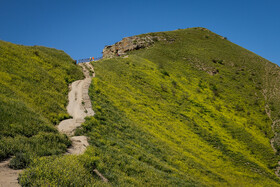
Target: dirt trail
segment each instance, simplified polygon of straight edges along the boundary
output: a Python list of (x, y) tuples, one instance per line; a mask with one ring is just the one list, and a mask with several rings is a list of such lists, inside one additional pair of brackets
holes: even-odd
[[(90, 63), (84, 63), (78, 64), (83, 67), (83, 72), (85, 76), (85, 80), (80, 80), (73, 82), (70, 86), (71, 90), (68, 95), (69, 103), (67, 107), (68, 112), (74, 119), (63, 120), (58, 126), (58, 130), (62, 133), (64, 133), (71, 137), (72, 145), (67, 151), (67, 154), (75, 154), (77, 155), (85, 153), (86, 148), (89, 144), (86, 136), (73, 136), (76, 128), (80, 126), (85, 120), (84, 118), (87, 116), (92, 116), (95, 114), (92, 108), (91, 102), (90, 98), (88, 94), (89, 87), (91, 83), (92, 78), (95, 77), (94, 69)], [(103, 176), (97, 169), (92, 170), (104, 183), (109, 183), (108, 179)]]
[(76, 81), (71, 84), (70, 87), (71, 90), (68, 95), (69, 103), (67, 107), (68, 113), (74, 118), (72, 119), (63, 120), (58, 126), (58, 130), (62, 133), (66, 134), (73, 137), (70, 138), (72, 142), (72, 146), (67, 150), (68, 154), (77, 154), (75, 155), (81, 154), (85, 151), (87, 146), (89, 145), (86, 136), (73, 136), (76, 128), (80, 126), (85, 120), (84, 118), (87, 116), (93, 116), (94, 112), (92, 109), (91, 102), (88, 94), (88, 90), (91, 83), (92, 77), (94, 77), (94, 71), (92, 65), (89, 63), (78, 64), (83, 67), (83, 72), (85, 76), (85, 79)]
[(14, 170), (8, 167), (11, 158), (7, 160), (0, 163), (0, 187), (19, 187), (18, 180), (17, 181), (18, 175), (22, 170)]
[[(63, 120), (58, 126), (59, 131), (73, 137), (70, 138), (72, 142), (72, 146), (67, 150), (67, 154), (77, 154), (75, 155), (81, 154), (85, 151), (87, 146), (89, 145), (86, 136), (73, 136), (75, 129), (83, 123), (86, 116), (93, 116), (94, 112), (92, 108), (90, 99), (88, 95), (88, 90), (91, 83), (91, 79), (95, 76), (94, 74), (94, 70), (90, 63), (84, 63), (80, 64), (83, 68), (83, 72), (86, 78), (82, 80), (74, 81), (70, 86), (71, 90), (68, 95), (69, 103), (67, 107), (67, 110), (70, 115), (73, 116), (73, 119)], [(0, 187), (19, 187), (18, 180), (18, 174), (23, 170), (14, 170), (8, 167), (11, 158), (0, 163)]]

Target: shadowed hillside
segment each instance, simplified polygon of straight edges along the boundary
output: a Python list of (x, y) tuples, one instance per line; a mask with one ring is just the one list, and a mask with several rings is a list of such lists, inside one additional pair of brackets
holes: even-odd
[(8, 42), (0, 41), (0, 161), (5, 159), (13, 155), (17, 155), (10, 163), (13, 168), (25, 168), (33, 157), (40, 156), (58, 154), (65, 151), (70, 142), (64, 135), (60, 135), (54, 126), (61, 120), (69, 117), (65, 109), (67, 102), (68, 84), (75, 80), (83, 77), (81, 70), (71, 62), (74, 62), (69, 56), (62, 51), (44, 47), (37, 46), (31, 47), (13, 44)]
[[(121, 50), (123, 56), (100, 60), (94, 63), (96, 76), (93, 80), (90, 90), (93, 108), (96, 113), (94, 117), (88, 118), (81, 128), (76, 131), (76, 135), (85, 135), (89, 137), (92, 146), (80, 160), (90, 173), (96, 168), (109, 180), (111, 185), (130, 186), (278, 186), (280, 181), (275, 172), (279, 158), (278, 153), (280, 149), (278, 121), (280, 108), (279, 84), (280, 72), (278, 66), (210, 31), (203, 28), (193, 28), (174, 31), (144, 34), (136, 37), (156, 38), (161, 40), (153, 40), (150, 44), (132, 51), (120, 49), (122, 43), (115, 46), (106, 48), (110, 57), (114, 56)], [(43, 169), (44, 160), (36, 162), (22, 177), (22, 184), (29, 180), (28, 176), (38, 169)], [(68, 161), (62, 161), (56, 168), (62, 167)], [(40, 174), (31, 180), (40, 182)], [(130, 46), (137, 46), (137, 41), (127, 40), (135, 43)], [(57, 180), (49, 176), (47, 180)], [(96, 185), (101, 183), (96, 177)]]

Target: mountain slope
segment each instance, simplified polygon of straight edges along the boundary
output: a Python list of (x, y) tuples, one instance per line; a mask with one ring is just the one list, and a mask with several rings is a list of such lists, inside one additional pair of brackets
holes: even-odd
[[(275, 155), (269, 141), (275, 136), (271, 127), (272, 120), (277, 120), (279, 110), (279, 98), (278, 93), (272, 94), (278, 87), (279, 67), (245, 49), (238, 46), (206, 29), (200, 28), (188, 29), (162, 33), (152, 33), (148, 35), (170, 38), (175, 42), (158, 41), (153, 46), (143, 49), (130, 52), (127, 58), (118, 57), (95, 62), (96, 77), (91, 88), (91, 95), (96, 116), (85, 123), (82, 130), (91, 138), (91, 142), (100, 158), (97, 168), (114, 184), (131, 184), (140, 185), (144, 183), (151, 185), (244, 185), (279, 185), (279, 180), (274, 173), (279, 157)], [(272, 95), (269, 99), (264, 97), (265, 93)], [(266, 113), (271, 113), (271, 119)]]
[(32, 47), (17, 45), (8, 42), (0, 41), (0, 161), (12, 155), (17, 155), (10, 164), (15, 168), (23, 168), (29, 163), (31, 158), (38, 156), (57, 154), (65, 151), (70, 142), (65, 136), (59, 134), (54, 125), (63, 119), (69, 117), (65, 109), (67, 102), (68, 83), (83, 77), (81, 70), (72, 63), (73, 61), (69, 56), (62, 51), (44, 47), (36, 46)]
[[(278, 126), (280, 94), (279, 67), (257, 55), (204, 28), (193, 28), (168, 32), (151, 33), (125, 39), (113, 46), (107, 46), (105, 51), (110, 59), (104, 59), (93, 63), (95, 70), (95, 77), (90, 88), (90, 95), (96, 116), (89, 118), (75, 134), (89, 136), (91, 147), (77, 160), (90, 172), (97, 168), (109, 181), (109, 185), (132, 186), (279, 186), (280, 179), (275, 175), (275, 169), (279, 160), (279, 130)], [(36, 171), (48, 172), (44, 166), (52, 163), (52, 159), (35, 160), (34, 164), (22, 176), (21, 184), (25, 186), (29, 182), (36, 184), (41, 184), (42, 180), (52, 181), (60, 181), (60, 176), (64, 176), (75, 167), (64, 169), (68, 158), (61, 159), (57, 158), (54, 170), (60, 174), (46, 175), (31, 175)], [(96, 178), (95, 185), (102, 185), (101, 181)], [(72, 178), (62, 178), (71, 184)], [(114, 57), (118, 54), (129, 56)], [(80, 183), (75, 180), (75, 185)]]

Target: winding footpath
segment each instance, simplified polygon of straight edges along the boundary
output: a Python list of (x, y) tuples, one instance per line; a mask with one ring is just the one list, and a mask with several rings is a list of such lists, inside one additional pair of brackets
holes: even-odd
[[(58, 126), (58, 130), (63, 133), (71, 137), (72, 145), (68, 149), (66, 154), (72, 154), (79, 155), (85, 152), (86, 148), (89, 144), (86, 136), (73, 136), (76, 128), (80, 126), (85, 120), (84, 118), (88, 116), (92, 116), (95, 114), (92, 108), (91, 102), (90, 98), (88, 94), (89, 87), (91, 83), (92, 78), (95, 77), (94, 69), (89, 61), (85, 63), (81, 63), (78, 65), (82, 66), (84, 75), (85, 75), (85, 79), (73, 82), (70, 86), (70, 91), (68, 95), (69, 103), (67, 107), (68, 113), (74, 118), (61, 121)], [(105, 183), (109, 182), (107, 178), (102, 175), (96, 168), (92, 171)]]
[[(94, 112), (92, 109), (91, 102), (88, 94), (88, 90), (91, 83), (92, 77), (95, 76), (93, 67), (89, 62), (85, 63), (79, 64), (83, 68), (83, 72), (85, 76), (85, 79), (76, 81), (69, 86), (71, 90), (68, 95), (69, 103), (67, 107), (67, 112), (74, 118), (72, 119), (63, 120), (57, 127), (59, 132), (63, 133), (69, 136), (72, 142), (72, 146), (68, 148), (66, 155), (67, 154), (74, 154), (76, 155), (83, 154), (89, 144), (87, 140), (87, 137), (83, 136), (73, 136), (76, 128), (80, 126), (85, 120), (84, 118), (87, 116), (93, 116)], [(8, 167), (11, 158), (0, 163), (0, 187), (19, 187), (18, 180), (18, 174), (23, 170), (14, 170)], [(96, 170), (93, 171), (105, 182), (109, 181), (104, 177)]]
[(84, 75), (85, 75), (85, 79), (73, 82), (70, 86), (70, 91), (68, 95), (69, 105), (68, 103), (67, 109), (68, 113), (74, 118), (61, 121), (58, 127), (59, 132), (63, 133), (69, 136), (71, 136), (72, 146), (68, 149), (67, 153), (70, 154), (77, 154), (75, 155), (83, 154), (89, 144), (85, 136), (73, 136), (76, 128), (80, 126), (85, 121), (85, 117), (94, 115), (94, 111), (92, 109), (91, 102), (88, 94), (88, 90), (91, 83), (92, 77), (95, 77), (93, 66), (88, 62), (86, 63), (81, 63), (78, 65), (82, 66)]

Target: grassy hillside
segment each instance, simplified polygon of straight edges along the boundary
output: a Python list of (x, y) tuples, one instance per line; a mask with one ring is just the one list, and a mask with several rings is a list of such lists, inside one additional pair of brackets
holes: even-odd
[[(90, 89), (90, 94), (96, 115), (88, 119), (76, 133), (88, 136), (92, 146), (79, 160), (90, 173), (95, 167), (109, 180), (111, 185), (131, 186), (279, 186), (280, 181), (274, 173), (274, 169), (280, 159), (274, 152), (269, 141), (276, 135), (273, 146), (279, 151), (279, 145), (277, 124), (279, 115), (280, 97), (277, 91), (280, 87), (278, 80), (280, 76), (278, 66), (206, 29), (200, 28), (193, 28), (161, 33), (150, 33), (150, 35), (158, 35), (170, 39), (166, 41), (159, 41), (151, 47), (131, 52), (127, 58), (119, 57), (99, 61), (94, 63), (96, 74)], [(33, 182), (57, 180), (57, 176), (35, 175), (34, 171), (45, 169), (42, 165), (43, 161), (36, 161), (34, 165), (23, 174), (21, 184), (27, 184), (28, 178)], [(66, 161), (61, 161), (54, 170), (58, 170)], [(32, 179), (27, 177), (34, 174)], [(95, 180), (97, 185), (101, 181)]]
[(12, 155), (17, 155), (11, 163), (12, 167), (19, 168), (25, 167), (29, 163), (31, 158), (38, 156), (58, 154), (65, 151), (70, 142), (65, 136), (59, 134), (54, 125), (64, 118), (69, 118), (65, 108), (67, 102), (68, 84), (73, 81), (83, 77), (81, 70), (71, 62), (74, 62), (69, 56), (62, 51), (44, 47), (37, 46), (31, 47), (13, 44), (8, 42), (0, 41), (0, 161)]

